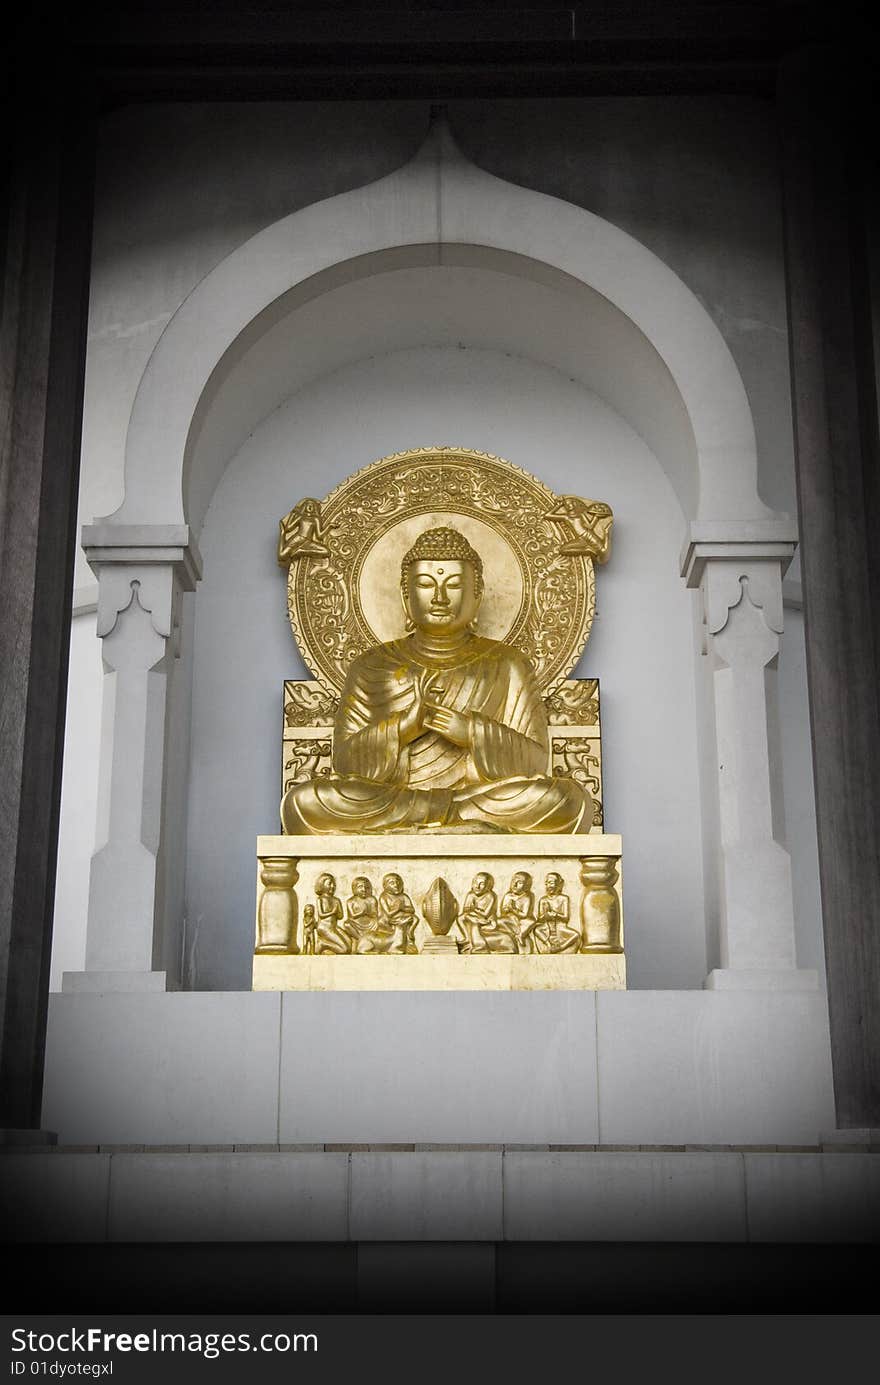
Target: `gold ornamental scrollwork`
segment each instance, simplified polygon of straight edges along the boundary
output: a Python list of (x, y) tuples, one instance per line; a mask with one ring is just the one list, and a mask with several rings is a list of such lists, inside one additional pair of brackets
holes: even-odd
[(587, 641), (595, 610), (594, 561), (606, 561), (613, 519), (607, 504), (554, 493), (535, 477), (498, 457), (459, 447), (424, 447), (392, 454), (356, 472), (321, 501), (306, 497), (281, 522), (278, 557), (288, 569), (288, 612), (293, 633), (307, 663), (327, 697), (339, 692), (353, 661), (371, 647), (394, 638), (400, 631), (400, 604), (395, 581), (387, 581), (418, 534), (429, 527), (454, 525), (482, 552), (495, 577), (481, 609), (480, 632), (516, 647), (529, 659), (544, 695), (552, 693), (575, 665)]

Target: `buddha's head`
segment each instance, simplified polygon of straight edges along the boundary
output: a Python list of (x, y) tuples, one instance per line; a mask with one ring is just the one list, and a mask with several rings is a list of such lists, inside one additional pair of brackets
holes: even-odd
[(451, 527), (426, 530), (405, 555), (401, 567), (401, 591), (408, 627), (433, 635), (457, 635), (475, 625), (483, 590), (482, 560), (463, 534)]

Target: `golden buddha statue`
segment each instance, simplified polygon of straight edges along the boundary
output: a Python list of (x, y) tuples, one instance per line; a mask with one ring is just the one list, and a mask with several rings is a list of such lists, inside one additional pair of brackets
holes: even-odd
[(401, 590), (408, 635), (373, 647), (353, 662), (342, 691), (334, 725), (332, 773), (292, 785), (281, 802), (282, 821), (285, 833), (369, 833), (403, 831), (566, 833), (590, 830), (593, 802), (573, 779), (553, 777), (549, 772), (549, 737), (546, 713), (528, 659), (515, 647), (478, 635), (475, 629), (483, 588), (483, 560), (460, 531), (447, 527), (423, 531), (401, 562)]

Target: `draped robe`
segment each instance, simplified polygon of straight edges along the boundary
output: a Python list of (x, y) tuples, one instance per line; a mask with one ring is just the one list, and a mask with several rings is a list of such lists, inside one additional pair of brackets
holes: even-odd
[[(545, 711), (527, 660), (516, 648), (474, 635), (452, 664), (416, 651), (412, 636), (378, 646), (355, 660), (342, 693), (334, 729), (332, 774), (291, 787), (281, 804), (285, 832), (352, 833), (446, 828), (459, 831), (572, 832), (590, 820), (583, 791), (573, 780), (549, 776), (549, 735)], [(427, 672), (437, 676), (427, 699), (470, 716), (469, 744), (458, 746), (437, 731), (426, 730), (408, 746), (401, 745), (400, 721), (413, 702), (415, 681)]]

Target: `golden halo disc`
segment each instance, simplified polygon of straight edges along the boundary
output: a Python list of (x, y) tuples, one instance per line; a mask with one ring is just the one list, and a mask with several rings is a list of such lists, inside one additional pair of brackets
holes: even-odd
[(591, 557), (561, 553), (560, 527), (546, 516), (558, 505), (558, 497), (538, 479), (501, 458), (458, 447), (424, 447), (397, 453), (370, 464), (343, 481), (321, 504), (321, 520), (328, 556), (303, 556), (289, 566), (288, 609), (293, 634), (309, 668), (328, 691), (340, 691), (352, 661), (372, 646), (401, 636), (405, 632), (399, 592), (401, 559), (418, 534), (429, 528), (449, 525), (462, 531), (483, 559), (485, 589), (477, 624), (477, 633), (515, 645), (532, 661), (540, 688), (547, 692), (571, 671), (585, 646), (595, 610), (595, 582)]
[(365, 551), (355, 577), (364, 622), (378, 643), (383, 643), (404, 636), (404, 612), (400, 595), (399, 580), (402, 559), (420, 534), (430, 528), (451, 527), (460, 531), (480, 555), (483, 562), (485, 588), (478, 618), (478, 630), (483, 636), (500, 641), (508, 640), (522, 613), (525, 587), (520, 559), (512, 545), (495, 529), (481, 520), (457, 512), (430, 511), (404, 519), (388, 529)]

